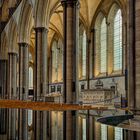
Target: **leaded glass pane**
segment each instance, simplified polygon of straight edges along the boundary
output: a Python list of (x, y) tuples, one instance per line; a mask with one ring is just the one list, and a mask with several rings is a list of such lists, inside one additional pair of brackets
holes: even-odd
[(107, 34), (107, 31), (105, 18), (104, 18), (101, 24), (101, 28), (100, 41), (101, 46), (100, 47), (100, 71), (101, 73), (106, 72), (106, 68), (107, 66), (106, 67), (107, 59), (107, 54), (106, 53), (107, 49), (106, 51), (107, 45), (107, 36), (106, 38)]
[(122, 68), (122, 21), (121, 10), (119, 9), (116, 14), (114, 20), (114, 44), (113, 42), (114, 46), (114, 71), (119, 70), (123, 69)]

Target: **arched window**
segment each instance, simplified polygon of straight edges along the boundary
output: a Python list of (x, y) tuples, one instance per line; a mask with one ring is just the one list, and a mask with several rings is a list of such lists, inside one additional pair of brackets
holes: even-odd
[(87, 41), (86, 32), (82, 24), (80, 26), (79, 43), (79, 51), (78, 49), (79, 53), (78, 51), (79, 57), (79, 78), (81, 79), (85, 79), (86, 77), (86, 61), (87, 53), (86, 46), (87, 44), (86, 43)]
[(29, 89), (33, 89), (33, 68), (31, 67), (29, 67)]
[(52, 82), (60, 82), (62, 81), (62, 77), (63, 73), (62, 75), (63, 69), (63, 52), (62, 41), (60, 40), (54, 40), (52, 44)]
[(100, 39), (100, 72), (102, 73), (106, 72), (107, 68), (107, 64), (106, 66), (107, 62), (107, 31), (106, 24), (106, 20), (104, 17), (101, 24)]
[(107, 30), (106, 19), (102, 13), (99, 13), (96, 19), (95, 26), (95, 41), (94, 56), (94, 66), (95, 64), (94, 75), (97, 76), (105, 76), (107, 71)]
[(58, 42), (57, 52), (58, 54), (58, 81), (61, 82), (63, 81), (63, 44), (61, 39), (59, 39)]
[(57, 56), (57, 42), (55, 39), (52, 44), (52, 82), (58, 81), (57, 80), (57, 67), (58, 63)]
[(123, 69), (122, 68), (122, 18), (121, 11), (119, 8), (115, 15), (114, 20), (114, 32), (113, 41), (114, 39), (113, 45), (114, 49), (113, 47), (113, 55), (114, 61), (113, 65), (114, 71), (119, 70)]

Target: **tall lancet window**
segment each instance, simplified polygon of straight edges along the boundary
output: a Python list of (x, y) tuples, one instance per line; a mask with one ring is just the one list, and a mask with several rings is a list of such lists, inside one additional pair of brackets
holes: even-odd
[(106, 20), (104, 17), (101, 24), (100, 37), (100, 72), (103, 73), (107, 71), (107, 31), (106, 24)]
[(57, 69), (58, 65), (57, 52), (57, 47), (58, 43), (55, 39), (52, 44), (52, 82), (57, 82), (58, 77), (57, 73), (58, 75)]
[(83, 24), (81, 24), (79, 30), (79, 47), (78, 51), (79, 63), (78, 61), (79, 69), (79, 79), (86, 79), (86, 64), (87, 58), (86, 60), (87, 54), (87, 41), (86, 30), (84, 28)]
[(94, 29), (95, 33), (95, 38), (94, 43), (95, 41), (94, 52), (94, 75), (97, 76), (106, 76), (107, 70), (107, 28), (106, 19), (103, 13), (100, 12), (97, 17), (95, 23), (95, 28), (94, 26), (95, 30)]
[(122, 16), (121, 11), (119, 8), (114, 18), (114, 45), (113, 43), (114, 48), (113, 52), (114, 56), (113, 54), (114, 58), (114, 62), (113, 67), (114, 65), (114, 71), (121, 70), (122, 70)]
[(33, 89), (33, 68), (31, 67), (29, 67), (29, 89)]
[(52, 56), (51, 60), (52, 58), (51, 64), (52, 62), (52, 82), (62, 82), (63, 78), (63, 73), (62, 75), (63, 71), (63, 45), (61, 40), (60, 39), (58, 40), (55, 39), (52, 44), (52, 51), (51, 49), (52, 53)]

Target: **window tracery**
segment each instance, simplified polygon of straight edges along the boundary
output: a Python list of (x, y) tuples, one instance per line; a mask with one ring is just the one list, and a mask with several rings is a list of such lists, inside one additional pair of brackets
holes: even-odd
[(52, 51), (51, 49), (52, 57), (52, 82), (62, 82), (63, 78), (62, 80), (63, 76), (62, 78), (63, 73), (62, 75), (63, 71), (63, 53), (62, 42), (59, 38), (59, 40), (54, 39), (52, 45)]
[(78, 52), (79, 56), (79, 78), (81, 79), (85, 79), (86, 77), (86, 66), (87, 62), (86, 64), (87, 58), (86, 60), (87, 54), (87, 46), (86, 48), (87, 44), (87, 39), (86, 32), (82, 24), (80, 25), (80, 29), (79, 33), (80, 31), (79, 38), (79, 48)]

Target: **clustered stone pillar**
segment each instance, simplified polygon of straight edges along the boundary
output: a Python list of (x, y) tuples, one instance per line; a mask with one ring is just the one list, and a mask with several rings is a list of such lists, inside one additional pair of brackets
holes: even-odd
[(130, 61), (126, 61), (128, 62), (128, 104), (129, 108), (135, 108), (135, 64), (134, 66), (135, 62), (135, 55), (134, 57), (135, 51), (135, 44), (134, 46), (135, 39), (135, 35), (134, 35), (135, 33), (134, 28), (135, 30), (134, 25), (135, 27), (134, 12), (134, 1), (130, 1), (130, 0), (128, 2), (128, 20), (129, 18), (128, 23), (128, 32), (129, 30), (130, 34), (128, 34), (128, 52), (127, 50), (128, 55), (127, 53), (128, 59)]
[(90, 114), (90, 113), (89, 109), (87, 112), (86, 119), (86, 139), (88, 140), (92, 140), (93, 138), (93, 134), (92, 136), (93, 132), (93, 118)]
[[(16, 88), (16, 82), (17, 76), (16, 78), (17, 70), (17, 53), (13, 52), (9, 52), (11, 53), (8, 53), (8, 82), (7, 80), (8, 84), (7, 82), (8, 86), (8, 95), (9, 99), (15, 99), (17, 97), (16, 90), (17, 86)], [(9, 109), (8, 114), (9, 118), (8, 135), (8, 139), (13, 140), (17, 139), (16, 138), (16, 113), (15, 109)]]
[[(79, 27), (79, 1), (77, 0), (63, 0), (61, 1), (63, 8), (63, 15), (64, 29), (63, 27), (64, 33), (64, 76), (63, 75), (64, 82), (64, 102), (67, 103), (76, 103), (78, 98), (78, 57), (78, 53)], [(69, 140), (73, 140), (78, 139), (78, 135), (77, 137), (78, 132), (76, 132), (77, 128), (77, 123), (78, 121), (76, 115), (77, 117), (77, 112), (73, 111), (68, 111), (64, 112), (64, 117), (63, 119), (64, 123), (63, 130), (64, 132), (63, 139)]]
[[(5, 99), (7, 95), (7, 64), (8, 60), (6, 59), (0, 59), (0, 78), (1, 76), (0, 81), (0, 99)], [(2, 138), (2, 135), (1, 134), (6, 134), (7, 132), (6, 133), (7, 128), (6, 123), (7, 125), (7, 109), (1, 108), (0, 109), (0, 125), (1, 123), (0, 127), (0, 138)]]
[[(28, 89), (29, 81), (28, 83), (29, 79), (29, 45), (26, 43), (19, 43), (19, 99), (22, 100), (26, 100), (28, 97)], [(19, 112), (19, 121), (20, 119), (19, 126), (19, 140), (28, 140), (28, 117), (27, 113), (28, 113), (26, 109), (20, 109)]]
[(17, 53), (11, 52), (9, 52), (8, 55), (8, 93), (9, 99), (13, 99), (16, 98), (17, 94), (16, 96), (16, 82), (17, 76), (16, 78), (17, 66)]
[[(140, 106), (140, 102), (139, 104), (140, 98), (140, 61), (140, 40), (139, 36), (140, 32), (140, 1), (138, 0), (128, 0), (127, 5), (128, 3), (128, 10), (127, 8), (128, 14), (128, 28), (127, 28), (129, 33), (128, 34), (128, 49), (127, 53), (128, 59), (130, 61), (126, 61), (128, 62), (128, 107), (135, 110), (135, 117), (138, 117), (139, 119), (140, 112), (139, 110)], [(126, 133), (128, 136), (128, 140), (139, 140), (140, 138), (140, 134), (139, 132), (129, 131), (128, 129), (128, 134), (126, 131)]]
[[(136, 72), (136, 108), (140, 109), (140, 102), (139, 104), (140, 98), (140, 2), (139, 0), (135, 0), (135, 32), (136, 30), (135, 35), (135, 43), (136, 47), (135, 51), (136, 55), (135, 53), (136, 57), (135, 55), (136, 61), (135, 59), (136, 66), (136, 70), (135, 68)], [(140, 115), (140, 111), (136, 112)], [(140, 136), (139, 137), (140, 139)]]
[[(44, 100), (45, 102), (45, 95), (46, 95), (48, 91), (47, 87), (47, 78), (48, 80), (47, 73), (47, 29), (43, 27), (38, 27), (36, 28), (35, 29), (36, 38), (35, 45), (35, 69), (34, 67), (35, 72), (35, 76), (34, 91), (34, 97), (35, 101), (40, 100)], [(46, 140), (47, 136), (47, 112), (43, 111), (35, 111), (34, 124), (34, 126), (35, 140)]]
[(7, 93), (7, 82), (6, 84), (7, 80), (7, 66), (8, 62), (7, 64), (8, 60), (4, 59), (0, 59), (0, 74), (1, 78), (0, 83), (0, 98), (4, 99), (5, 97), (6, 99)]
[(28, 98), (28, 94), (29, 82), (28, 83), (29, 79), (29, 45), (26, 43), (19, 43), (19, 94), (20, 100), (26, 100)]

